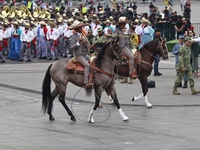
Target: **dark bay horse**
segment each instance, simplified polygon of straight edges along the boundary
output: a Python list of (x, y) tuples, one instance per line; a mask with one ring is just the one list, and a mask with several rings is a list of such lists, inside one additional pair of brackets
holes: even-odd
[[(95, 104), (93, 108), (89, 114), (88, 121), (90, 122), (94, 122), (93, 116), (95, 111), (99, 105), (102, 93), (105, 88), (106, 93), (112, 97), (120, 115), (124, 121), (128, 121), (129, 120), (120, 107), (120, 105), (117, 96), (115, 86), (114, 70), (115, 62), (114, 64), (114, 59), (118, 59), (122, 52), (119, 48), (119, 47), (118, 43), (116, 39), (114, 39), (103, 47), (101, 51), (98, 55), (95, 62), (96, 66), (92, 68), (94, 69), (94, 75), (93, 79), (95, 95)], [(48, 112), (49, 118), (51, 121), (55, 120), (52, 114), (52, 111), (53, 101), (58, 94), (59, 96), (59, 100), (68, 113), (68, 115), (72, 117), (71, 118), (72, 121), (76, 121), (75, 117), (74, 116), (69, 108), (65, 102), (66, 89), (68, 82), (70, 82), (77, 86), (82, 87), (84, 86), (84, 74), (82, 73), (77, 73), (71, 72), (66, 68), (67, 60), (59, 60), (49, 66), (49, 68), (47, 69), (45, 77), (43, 81), (42, 94), (42, 108), (44, 113)], [(55, 89), (51, 93), (51, 77), (55, 84)], [(86, 89), (86, 93), (88, 92), (91, 96), (92, 89)]]
[[(155, 58), (159, 56), (156, 55), (160, 55), (164, 60), (168, 59), (168, 50), (166, 45), (166, 41), (161, 38), (159, 38), (151, 41), (145, 44), (140, 50), (135, 53), (135, 63), (139, 81), (140, 81), (142, 87), (142, 91), (143, 93), (137, 96), (134, 96), (132, 100), (133, 101), (139, 100), (144, 98), (145, 106), (146, 104), (147, 108), (151, 108), (152, 106), (151, 102), (150, 104), (147, 97), (148, 87), (148, 82), (147, 77), (151, 74), (152, 68), (152, 64)], [(129, 73), (128, 64), (124, 64), (126, 65), (116, 65), (115, 68), (115, 73), (121, 76), (128, 77), (129, 77)]]

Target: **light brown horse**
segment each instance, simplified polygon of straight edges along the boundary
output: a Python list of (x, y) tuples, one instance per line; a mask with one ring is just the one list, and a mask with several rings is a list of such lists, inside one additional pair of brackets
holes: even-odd
[[(94, 69), (94, 79), (93, 79), (95, 95), (95, 104), (89, 115), (88, 120), (90, 122), (94, 122), (93, 116), (95, 111), (99, 105), (102, 93), (105, 88), (106, 93), (111, 96), (114, 101), (115, 105), (116, 105), (120, 115), (123, 119), (125, 121), (129, 120), (127, 116), (125, 115), (120, 107), (120, 105), (117, 96), (115, 87), (114, 68), (115, 65), (114, 60), (119, 58), (121, 54), (118, 43), (116, 39), (114, 39), (103, 47), (100, 53), (99, 53), (95, 62), (96, 66), (92, 69)], [(78, 72), (75, 74), (67, 69), (66, 68), (67, 60), (59, 60), (52, 64), (51, 64), (47, 70), (45, 77), (43, 81), (42, 94), (42, 108), (44, 113), (48, 112), (49, 118), (51, 121), (55, 120), (52, 114), (52, 111), (53, 101), (58, 94), (59, 96), (59, 100), (66, 110), (71, 117), (72, 122), (73, 121), (77, 121), (76, 120), (74, 116), (69, 108), (65, 102), (66, 88), (69, 81), (77, 86), (82, 87), (84, 86), (84, 74), (82, 73), (78, 73)], [(55, 88), (52, 93), (51, 91), (51, 78), (52, 78), (55, 84)], [(91, 95), (92, 90), (90, 89), (86, 89), (86, 92)]]
[[(132, 100), (133, 101), (139, 100), (143, 98), (144, 98), (144, 101), (147, 107), (148, 108), (152, 108), (152, 104), (150, 103), (149, 102), (147, 97), (148, 87), (148, 82), (147, 77), (151, 74), (152, 68), (152, 64), (155, 58), (159, 56), (158, 55), (162, 57), (164, 60), (168, 59), (168, 49), (166, 45), (166, 41), (161, 38), (159, 38), (151, 41), (145, 44), (140, 50), (135, 53), (135, 63), (137, 71), (139, 81), (140, 81), (142, 87), (142, 91), (143, 93), (137, 96), (134, 96)], [(124, 64), (126, 65), (116, 65), (115, 68), (115, 73), (121, 76), (128, 77), (129, 77), (129, 73), (128, 64)]]

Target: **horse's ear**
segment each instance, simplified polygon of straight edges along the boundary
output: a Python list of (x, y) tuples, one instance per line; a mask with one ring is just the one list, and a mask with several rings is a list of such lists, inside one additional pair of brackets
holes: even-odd
[(119, 38), (118, 36), (116, 37), (115, 38), (113, 41), (112, 45), (116, 45), (117, 44), (118, 46)]
[(163, 40), (161, 36), (159, 36), (159, 41), (162, 42)]

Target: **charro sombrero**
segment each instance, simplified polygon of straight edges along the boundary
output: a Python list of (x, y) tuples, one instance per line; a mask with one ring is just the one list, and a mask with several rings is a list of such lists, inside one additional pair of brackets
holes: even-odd
[(93, 22), (98, 22), (99, 24), (103, 23), (98, 19), (94, 19)]
[(126, 17), (121, 17), (117, 20), (119, 21), (114, 23), (115, 24), (126, 23), (130, 23), (132, 21), (130, 20), (126, 20)]
[(143, 23), (148, 23), (146, 24), (151, 25), (151, 22), (149, 20), (145, 19), (141, 19), (140, 22)]
[(30, 23), (31, 28), (32, 27), (37, 27), (37, 26), (32, 20)]
[(87, 26), (89, 24), (85, 24), (77, 20), (75, 20), (72, 25), (67, 28), (70, 30), (82, 27)]
[(53, 21), (49, 21), (47, 24), (50, 26), (52, 26), (56, 28), (58, 27)]
[(30, 28), (30, 23), (25, 23), (24, 26), (26, 28)]
[(102, 23), (106, 24), (109, 23), (109, 24), (113, 23), (108, 19)]
[(39, 21), (40, 25), (48, 25), (44, 22), (46, 21), (40, 21), (40, 23)]
[(16, 21), (13, 21), (12, 24), (14, 25), (18, 25), (20, 24)]

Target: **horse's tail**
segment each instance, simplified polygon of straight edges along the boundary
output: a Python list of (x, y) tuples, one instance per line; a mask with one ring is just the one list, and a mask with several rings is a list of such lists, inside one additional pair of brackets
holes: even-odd
[(49, 100), (51, 99), (51, 78), (50, 71), (52, 64), (48, 67), (48, 68), (45, 75), (43, 82), (42, 89), (42, 108), (44, 114), (45, 112), (46, 114), (47, 110), (49, 104)]
[(86, 92), (86, 96), (90, 97), (92, 95), (93, 89), (91, 88), (85, 89)]

